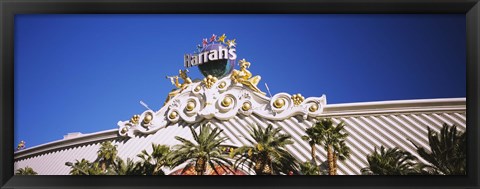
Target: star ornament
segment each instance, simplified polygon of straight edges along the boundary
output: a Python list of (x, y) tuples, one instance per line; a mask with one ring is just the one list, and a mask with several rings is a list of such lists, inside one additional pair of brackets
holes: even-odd
[(204, 48), (208, 43), (206, 38), (205, 37), (202, 42)]
[(216, 41), (216, 37), (218, 37), (214, 34), (213, 33), (211, 39), (210, 37), (210, 42), (212, 42)]
[(217, 41), (220, 42), (225, 43), (226, 36), (224, 33), (223, 35), (219, 37)]
[(234, 40), (227, 40), (227, 45), (230, 47), (236, 47), (236, 45), (235, 40), (237, 39), (232, 39)]

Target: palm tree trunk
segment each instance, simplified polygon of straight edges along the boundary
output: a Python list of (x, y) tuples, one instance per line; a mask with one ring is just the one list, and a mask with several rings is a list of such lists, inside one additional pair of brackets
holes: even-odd
[(334, 152), (333, 159), (333, 171), (334, 175), (337, 175), (337, 156)]
[(328, 145), (327, 148), (327, 156), (329, 171), (329, 175), (334, 175), (334, 158), (333, 149), (332, 145)]
[(255, 164), (259, 166), (255, 166), (254, 172), (255, 171), (257, 175), (272, 175), (272, 169), (270, 165), (269, 165), (270, 163), (266, 160), (262, 160), (264, 161), (259, 161)]
[(266, 175), (270, 174), (268, 172), (267, 165), (268, 165), (266, 160), (265, 160), (263, 161), (262, 161), (260, 165), (261, 169), (260, 172), (261, 170), (261, 175)]
[(262, 167), (263, 162), (259, 159), (255, 162), (254, 170), (256, 174), (257, 175), (261, 175), (263, 170), (263, 165)]
[(102, 171), (105, 172), (106, 168), (106, 162), (104, 161), (102, 161), (101, 166)]
[(254, 171), (255, 171), (257, 175), (267, 175), (269, 174), (267, 169), (268, 167), (267, 168), (268, 160), (265, 158), (258, 158), (256, 162), (255, 163)]
[(266, 171), (268, 174), (269, 175), (273, 175), (273, 165), (271, 160), (269, 158), (268, 160), (268, 164), (267, 164), (269, 169)]
[(161, 169), (161, 166), (157, 166), (159, 165), (157, 164), (154, 169), (152, 175), (158, 175), (158, 173)]
[(203, 175), (205, 171), (205, 167), (206, 163), (204, 159), (205, 158), (198, 158), (195, 166), (195, 170), (197, 173), (197, 175)]
[(311, 147), (311, 151), (312, 161), (315, 167), (316, 166), (317, 166), (316, 158), (315, 149), (315, 144), (312, 144)]

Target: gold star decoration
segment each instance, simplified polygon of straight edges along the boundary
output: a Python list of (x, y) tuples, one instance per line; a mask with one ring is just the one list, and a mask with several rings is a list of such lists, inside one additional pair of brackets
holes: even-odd
[(235, 48), (236, 46), (235, 40), (237, 39), (232, 39), (234, 40), (227, 40), (227, 45), (230, 47), (234, 46)]
[(226, 35), (224, 34), (218, 38), (217, 42), (218, 42), (222, 41), (220, 42), (225, 43)]

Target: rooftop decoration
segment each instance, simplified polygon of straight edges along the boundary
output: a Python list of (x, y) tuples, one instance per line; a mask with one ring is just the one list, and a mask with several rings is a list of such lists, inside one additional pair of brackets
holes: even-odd
[[(179, 70), (179, 75), (177, 76), (167, 76), (167, 78), (169, 78), (171, 82), (177, 89), (176, 89), (169, 93), (167, 98), (165, 102), (165, 104), (171, 99), (175, 96), (181, 92), (185, 89), (186, 89), (188, 85), (192, 83), (192, 81), (187, 75), (188, 71), (187, 69), (185, 70)], [(182, 83), (179, 82), (179, 76), (182, 80), (183, 79), (184, 82)]]
[[(321, 115), (326, 102), (326, 96), (305, 98), (299, 94), (292, 95), (285, 93), (281, 93), (268, 97), (257, 87), (262, 77), (258, 75), (254, 76), (248, 69), (253, 64), (245, 59), (239, 61), (240, 70), (233, 69), (236, 56), (236, 44), (235, 39), (229, 40), (225, 34), (218, 36), (214, 34), (208, 39), (204, 38), (201, 45), (197, 45), (198, 51), (192, 55), (185, 55), (185, 67), (199, 66), (200, 71), (204, 74), (205, 78), (193, 81), (187, 76), (188, 70), (179, 70), (179, 76), (167, 76), (176, 89), (169, 93), (163, 107), (157, 111), (147, 110), (139, 115), (134, 115), (130, 120), (118, 122), (120, 136), (132, 137), (138, 134), (152, 134), (169, 125), (173, 125), (181, 120), (187, 123), (197, 123), (201, 121), (215, 118), (219, 120), (228, 120), (240, 114), (246, 116), (255, 115), (272, 120), (282, 120), (294, 116), (300, 116), (304, 119)], [(224, 66), (205, 66), (214, 64), (221, 64)], [(180, 83), (179, 78), (184, 82)]]
[(236, 46), (235, 39), (229, 40), (226, 35), (227, 34), (223, 34), (217, 38), (217, 35), (213, 34), (209, 39), (204, 38), (201, 45), (199, 43), (197, 46), (197, 51), (194, 52), (194, 54), (186, 54), (184, 61), (187, 68), (194, 66), (198, 66), (201, 73), (206, 77), (210, 75), (217, 78), (221, 78), (229, 75), (232, 71), (236, 61)]
[(17, 152), (19, 150), (25, 149), (25, 141), (21, 140), (23, 141), (19, 141), (21, 142), (17, 145), (17, 150), (16, 148)]

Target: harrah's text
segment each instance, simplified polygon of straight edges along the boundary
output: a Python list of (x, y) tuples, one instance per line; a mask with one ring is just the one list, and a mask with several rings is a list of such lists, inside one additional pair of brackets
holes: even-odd
[(185, 54), (184, 59), (184, 64), (186, 68), (199, 65), (207, 62), (210, 61), (216, 60), (223, 59), (235, 60), (237, 57), (236, 53), (236, 49), (228, 49), (224, 47), (220, 46), (218, 46), (218, 50), (214, 49), (197, 54), (192, 55), (190, 54)]

